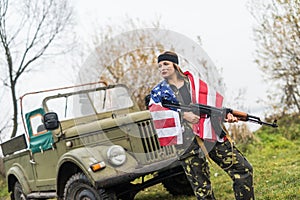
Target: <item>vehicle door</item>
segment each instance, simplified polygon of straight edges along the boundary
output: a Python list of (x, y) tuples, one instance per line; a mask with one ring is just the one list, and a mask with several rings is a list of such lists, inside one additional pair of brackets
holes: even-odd
[(26, 123), (29, 136), (29, 147), (32, 153), (32, 159), (31, 164), (34, 166), (36, 179), (36, 185), (37, 187), (46, 185), (51, 188), (47, 189), (55, 189), (56, 179), (56, 166), (58, 158), (58, 153), (54, 145), (54, 139), (51, 131), (45, 130), (42, 119), (45, 112), (43, 108), (39, 108), (30, 112), (25, 115)]

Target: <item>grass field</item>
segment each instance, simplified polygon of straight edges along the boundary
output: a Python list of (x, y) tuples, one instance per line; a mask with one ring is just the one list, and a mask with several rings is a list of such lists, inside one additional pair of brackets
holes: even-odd
[[(292, 140), (288, 140), (279, 133), (270, 133), (262, 132), (256, 135), (258, 141), (246, 145), (240, 146), (240, 150), (244, 153), (253, 166), (254, 170), (254, 179), (256, 200), (296, 200), (300, 199), (300, 139)], [(232, 183), (228, 176), (215, 164), (211, 164), (211, 178), (216, 198), (220, 200), (230, 200), (234, 199), (232, 188)], [(184, 196), (175, 197), (171, 195), (165, 190), (161, 184), (159, 184), (148, 188), (138, 193), (135, 199), (140, 200), (193, 200), (196, 198)], [(3, 200), (9, 199), (8, 196), (4, 179), (0, 179), (0, 199)]]
[[(248, 153), (245, 153), (247, 158), (252, 164), (254, 168), (254, 174), (255, 194), (257, 200), (296, 200), (300, 199), (300, 140), (294, 141), (292, 142), (279, 135), (262, 135), (262, 141), (253, 145), (249, 145), (245, 148)], [(211, 166), (211, 178), (216, 198), (222, 200), (230, 200), (234, 199), (232, 188), (232, 182), (228, 176), (217, 165), (213, 164)], [(161, 184), (149, 188), (137, 194), (136, 199), (141, 200), (148, 200), (152, 199), (161, 200), (191, 200), (196, 198), (194, 197), (185, 197), (183, 196), (174, 198), (174, 197), (168, 194)]]

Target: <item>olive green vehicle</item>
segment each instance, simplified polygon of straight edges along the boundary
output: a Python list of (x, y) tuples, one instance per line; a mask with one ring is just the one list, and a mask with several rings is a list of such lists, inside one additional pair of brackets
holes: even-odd
[[(28, 93), (21, 97), (22, 119), (24, 124), (25, 133), (1, 144), (9, 192), (11, 192), (11, 199), (17, 200), (22, 199), (47, 199), (52, 198), (73, 200), (86, 199), (96, 200), (113, 199), (133, 200), (137, 192), (161, 182), (172, 195), (193, 195), (192, 190), (178, 161), (174, 146), (160, 147), (149, 111), (140, 109), (130, 96), (128, 88), (123, 85), (91, 84), (30, 93)], [(40, 102), (41, 106), (23, 114), (25, 105), (22, 104), (24, 97), (37, 95), (46, 94)]]

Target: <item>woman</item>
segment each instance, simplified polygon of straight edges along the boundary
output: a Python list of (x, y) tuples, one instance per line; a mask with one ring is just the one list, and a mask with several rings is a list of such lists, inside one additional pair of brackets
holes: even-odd
[[(180, 112), (181, 122), (184, 128), (183, 139), (183, 144), (176, 145), (181, 163), (190, 182), (197, 199), (215, 199), (211, 185), (209, 173), (209, 168), (206, 157), (202, 154), (208, 154), (210, 159), (218, 165), (230, 176), (233, 181), (233, 186), (235, 198), (245, 200), (250, 199), (254, 199), (253, 178), (253, 170), (251, 165), (247, 160), (233, 144), (229, 142), (227, 137), (221, 137), (210, 128), (210, 119), (196, 115), (192, 112)], [(149, 105), (149, 111), (156, 105), (162, 105), (163, 100), (175, 104), (188, 105), (191, 103), (207, 103), (207, 84), (201, 80), (195, 80), (194, 76), (188, 71), (183, 73), (178, 65), (179, 61), (176, 53), (167, 51), (158, 56), (158, 69), (161, 76), (164, 80), (151, 90), (151, 97)], [(229, 112), (224, 120), (228, 122), (238, 122), (237, 118)], [(216, 92), (216, 105), (221, 106), (222, 97)], [(207, 149), (203, 143), (210, 145), (209, 152), (206, 153)], [(177, 110), (173, 108), (171, 110)]]

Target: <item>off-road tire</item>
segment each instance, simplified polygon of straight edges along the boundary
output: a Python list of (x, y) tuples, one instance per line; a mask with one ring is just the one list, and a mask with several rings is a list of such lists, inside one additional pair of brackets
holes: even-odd
[(192, 196), (194, 193), (190, 184), (188, 180), (187, 179), (185, 174), (179, 174), (179, 175), (163, 180), (162, 183), (163, 185), (169, 193), (175, 196), (184, 195)]
[(16, 181), (13, 187), (13, 189), (11, 195), (11, 200), (27, 200), (27, 198), (23, 191), (21, 184), (17, 181)]
[(64, 193), (64, 200), (110, 200), (114, 199), (112, 196), (107, 193), (104, 189), (96, 190), (89, 181), (87, 177), (82, 173), (76, 173), (68, 180), (65, 186)]

